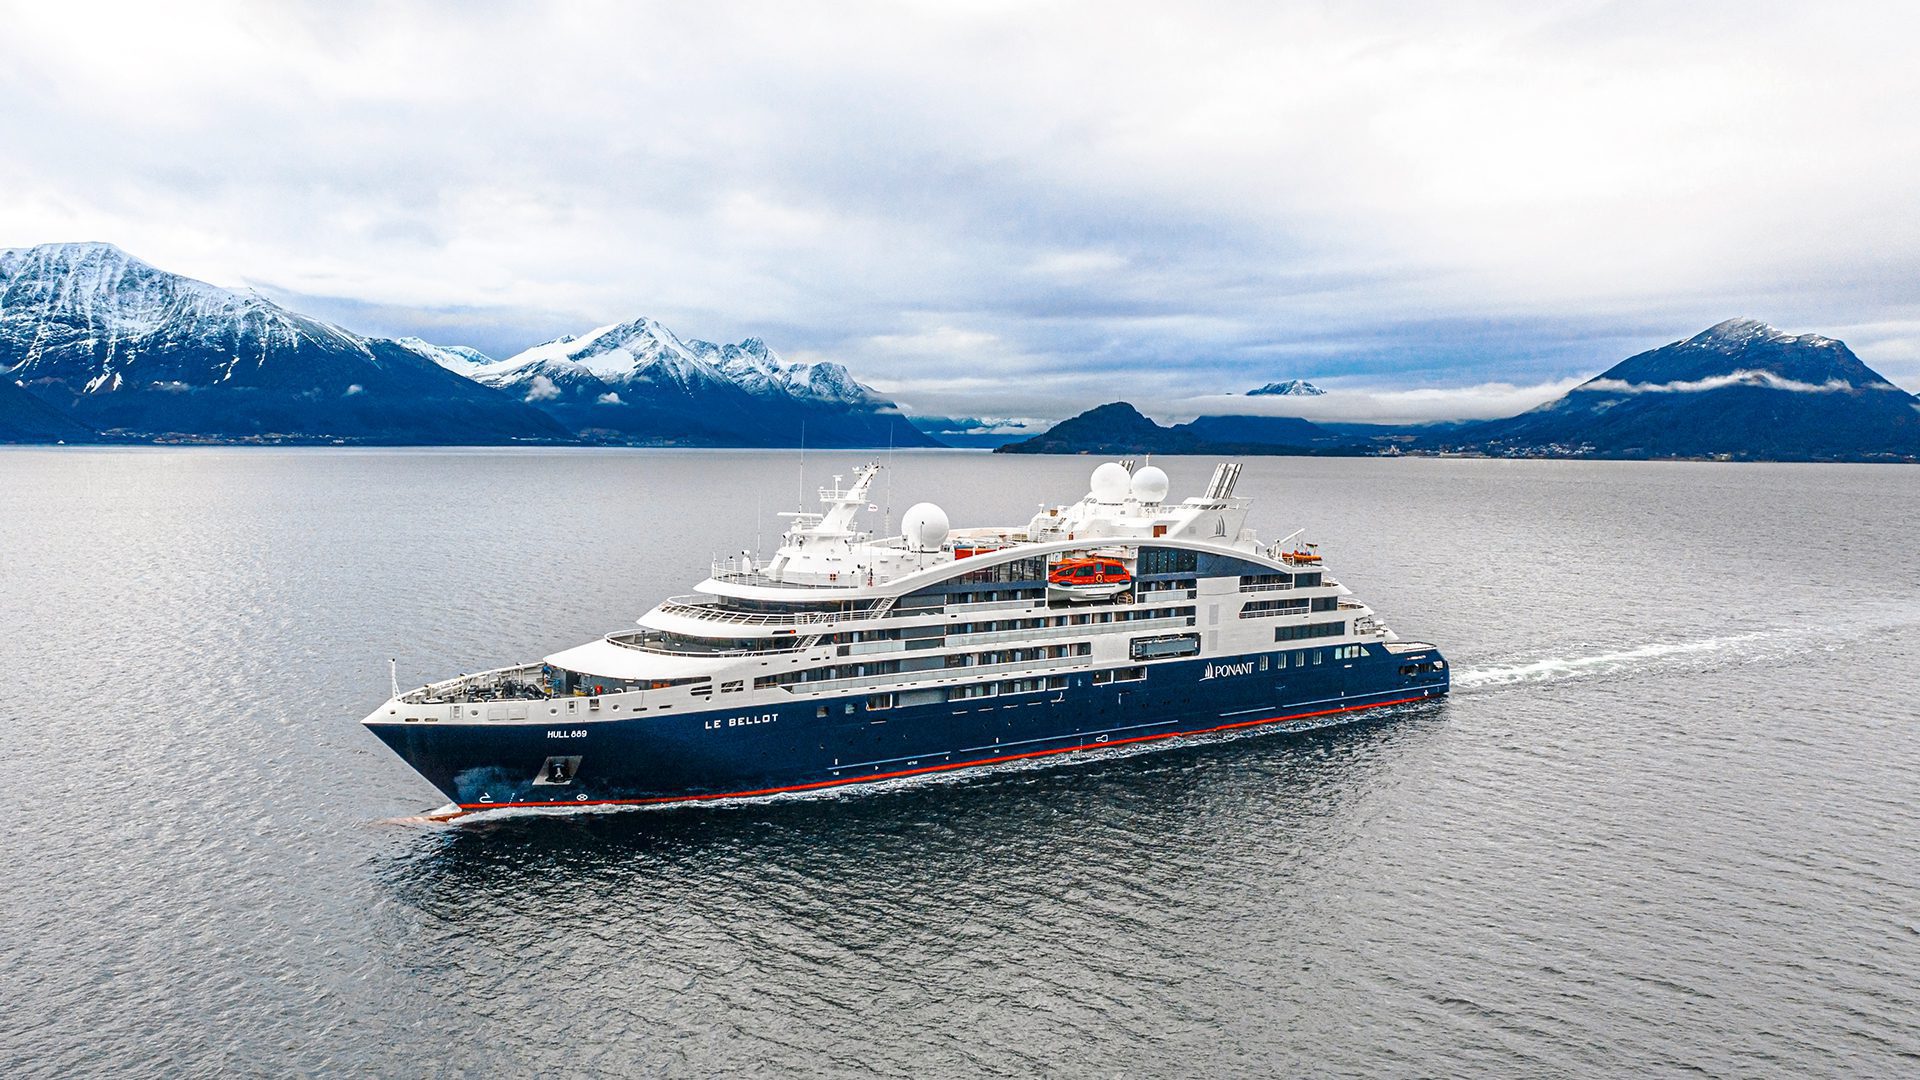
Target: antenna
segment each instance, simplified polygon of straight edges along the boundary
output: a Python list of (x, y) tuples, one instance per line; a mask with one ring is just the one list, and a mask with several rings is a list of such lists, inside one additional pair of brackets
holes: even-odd
[(801, 423), (800, 434), (799, 500), (796, 508), (803, 513), (806, 509), (806, 487), (805, 474), (806, 452), (806, 423), (804, 418)]
[(882, 536), (891, 535), (891, 484), (894, 467), (894, 422), (890, 417), (888, 432), (889, 438), (887, 464), (887, 477), (885, 497), (885, 514), (883, 520)]
[(390, 684), (392, 693), (391, 696), (396, 699), (400, 696), (397, 683), (397, 658), (390, 658)]

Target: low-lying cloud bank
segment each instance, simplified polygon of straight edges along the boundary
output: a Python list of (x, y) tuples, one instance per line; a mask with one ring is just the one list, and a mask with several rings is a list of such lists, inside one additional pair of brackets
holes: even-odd
[(1525, 385), (1493, 381), (1469, 386), (1389, 389), (1320, 384), (1327, 393), (1311, 397), (1252, 397), (1233, 395), (1198, 396), (1174, 402), (1169, 405), (1180, 421), (1203, 415), (1298, 416), (1312, 421), (1402, 424), (1502, 418), (1524, 412), (1574, 389), (1580, 380), (1570, 379)]
[(1850, 382), (1836, 378), (1819, 385), (1786, 378), (1765, 370), (1742, 369), (1727, 374), (1698, 380), (1661, 383), (1629, 383), (1621, 380), (1598, 378), (1579, 386), (1580, 390), (1635, 394), (1648, 393), (1696, 393), (1738, 385), (1748, 385), (1802, 393), (1823, 393), (1855, 390)]

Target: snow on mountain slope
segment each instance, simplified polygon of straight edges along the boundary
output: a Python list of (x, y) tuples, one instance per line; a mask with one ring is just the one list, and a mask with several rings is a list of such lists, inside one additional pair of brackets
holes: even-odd
[(1724, 457), (1771, 460), (1909, 460), (1920, 456), (1920, 420), (1909, 395), (1864, 364), (1841, 341), (1815, 334), (1790, 335), (1752, 319), (1733, 319), (1688, 338), (1628, 358), (1554, 400), (1518, 416), (1464, 427), (1449, 437), (1455, 443), (1500, 454), (1629, 457)]
[(394, 343), (434, 362), (445, 369), (466, 375), (495, 362), (493, 358), (471, 347), (457, 345), (447, 346), (433, 344), (418, 337), (411, 336), (395, 339)]
[(565, 429), (539, 411), (483, 387), (392, 341), (362, 337), (323, 321), (287, 310), (255, 293), (225, 289), (155, 268), (109, 244), (85, 242), (0, 251), (0, 372), (52, 407), (106, 432), (224, 438), (337, 438), (379, 442), (493, 442), (565, 438)]
[(859, 382), (841, 365), (832, 362), (788, 363), (757, 337), (726, 345), (680, 337), (656, 320), (644, 317), (539, 345), (471, 373), (479, 382), (520, 396), (579, 431), (664, 442), (697, 442), (728, 445), (940, 445), (937, 441), (906, 423), (895, 405)]
[(750, 392), (763, 395), (784, 394), (811, 402), (852, 407), (885, 408), (891, 406), (873, 390), (856, 381), (843, 365), (829, 361), (788, 363), (760, 338), (749, 338), (739, 343), (716, 347), (720, 357), (719, 368)]
[(1272, 382), (1247, 392), (1246, 396), (1324, 396), (1326, 391), (1305, 380), (1295, 379), (1284, 382)]

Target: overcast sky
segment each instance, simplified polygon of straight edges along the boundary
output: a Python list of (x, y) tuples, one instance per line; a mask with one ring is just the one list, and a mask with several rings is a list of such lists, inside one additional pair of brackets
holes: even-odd
[(1055, 417), (1119, 397), (1169, 419), (1198, 399), (1295, 376), (1315, 380), (1371, 419), (1506, 414), (1634, 353), (1739, 315), (1840, 337), (1897, 383), (1920, 389), (1919, 4), (1445, 4), (888, 3), (780, 4), (92, 4), (0, 1), (0, 247), (106, 239), (161, 267), (261, 292), (364, 333), (419, 335), (503, 355), (559, 334), (651, 314), (685, 335), (726, 341), (757, 334), (791, 357), (838, 359), (918, 413)]

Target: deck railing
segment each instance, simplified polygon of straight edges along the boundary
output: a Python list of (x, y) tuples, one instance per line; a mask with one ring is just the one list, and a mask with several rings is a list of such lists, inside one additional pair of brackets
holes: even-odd
[(860, 677), (783, 684), (781, 688), (791, 693), (812, 693), (871, 687), (877, 692), (902, 685), (969, 682), (979, 675), (1022, 673), (1047, 674), (1085, 669), (1092, 663), (1088, 657), (1073, 657), (1000, 664), (928, 669), (923, 671), (901, 672)]
[(1055, 627), (1023, 629), (962, 634), (948, 634), (945, 639), (947, 646), (966, 646), (1030, 640), (1053, 640), (1063, 638), (1092, 636), (1120, 632), (1137, 632), (1191, 626), (1195, 624), (1192, 617), (1181, 616), (1155, 619), (1080, 624)]
[(875, 615), (874, 604), (849, 611), (819, 612), (797, 612), (785, 614), (734, 611), (721, 607), (716, 600), (697, 595), (670, 598), (655, 609), (662, 614), (679, 615), (717, 624), (748, 626), (791, 626), (814, 625), (863, 619)]

